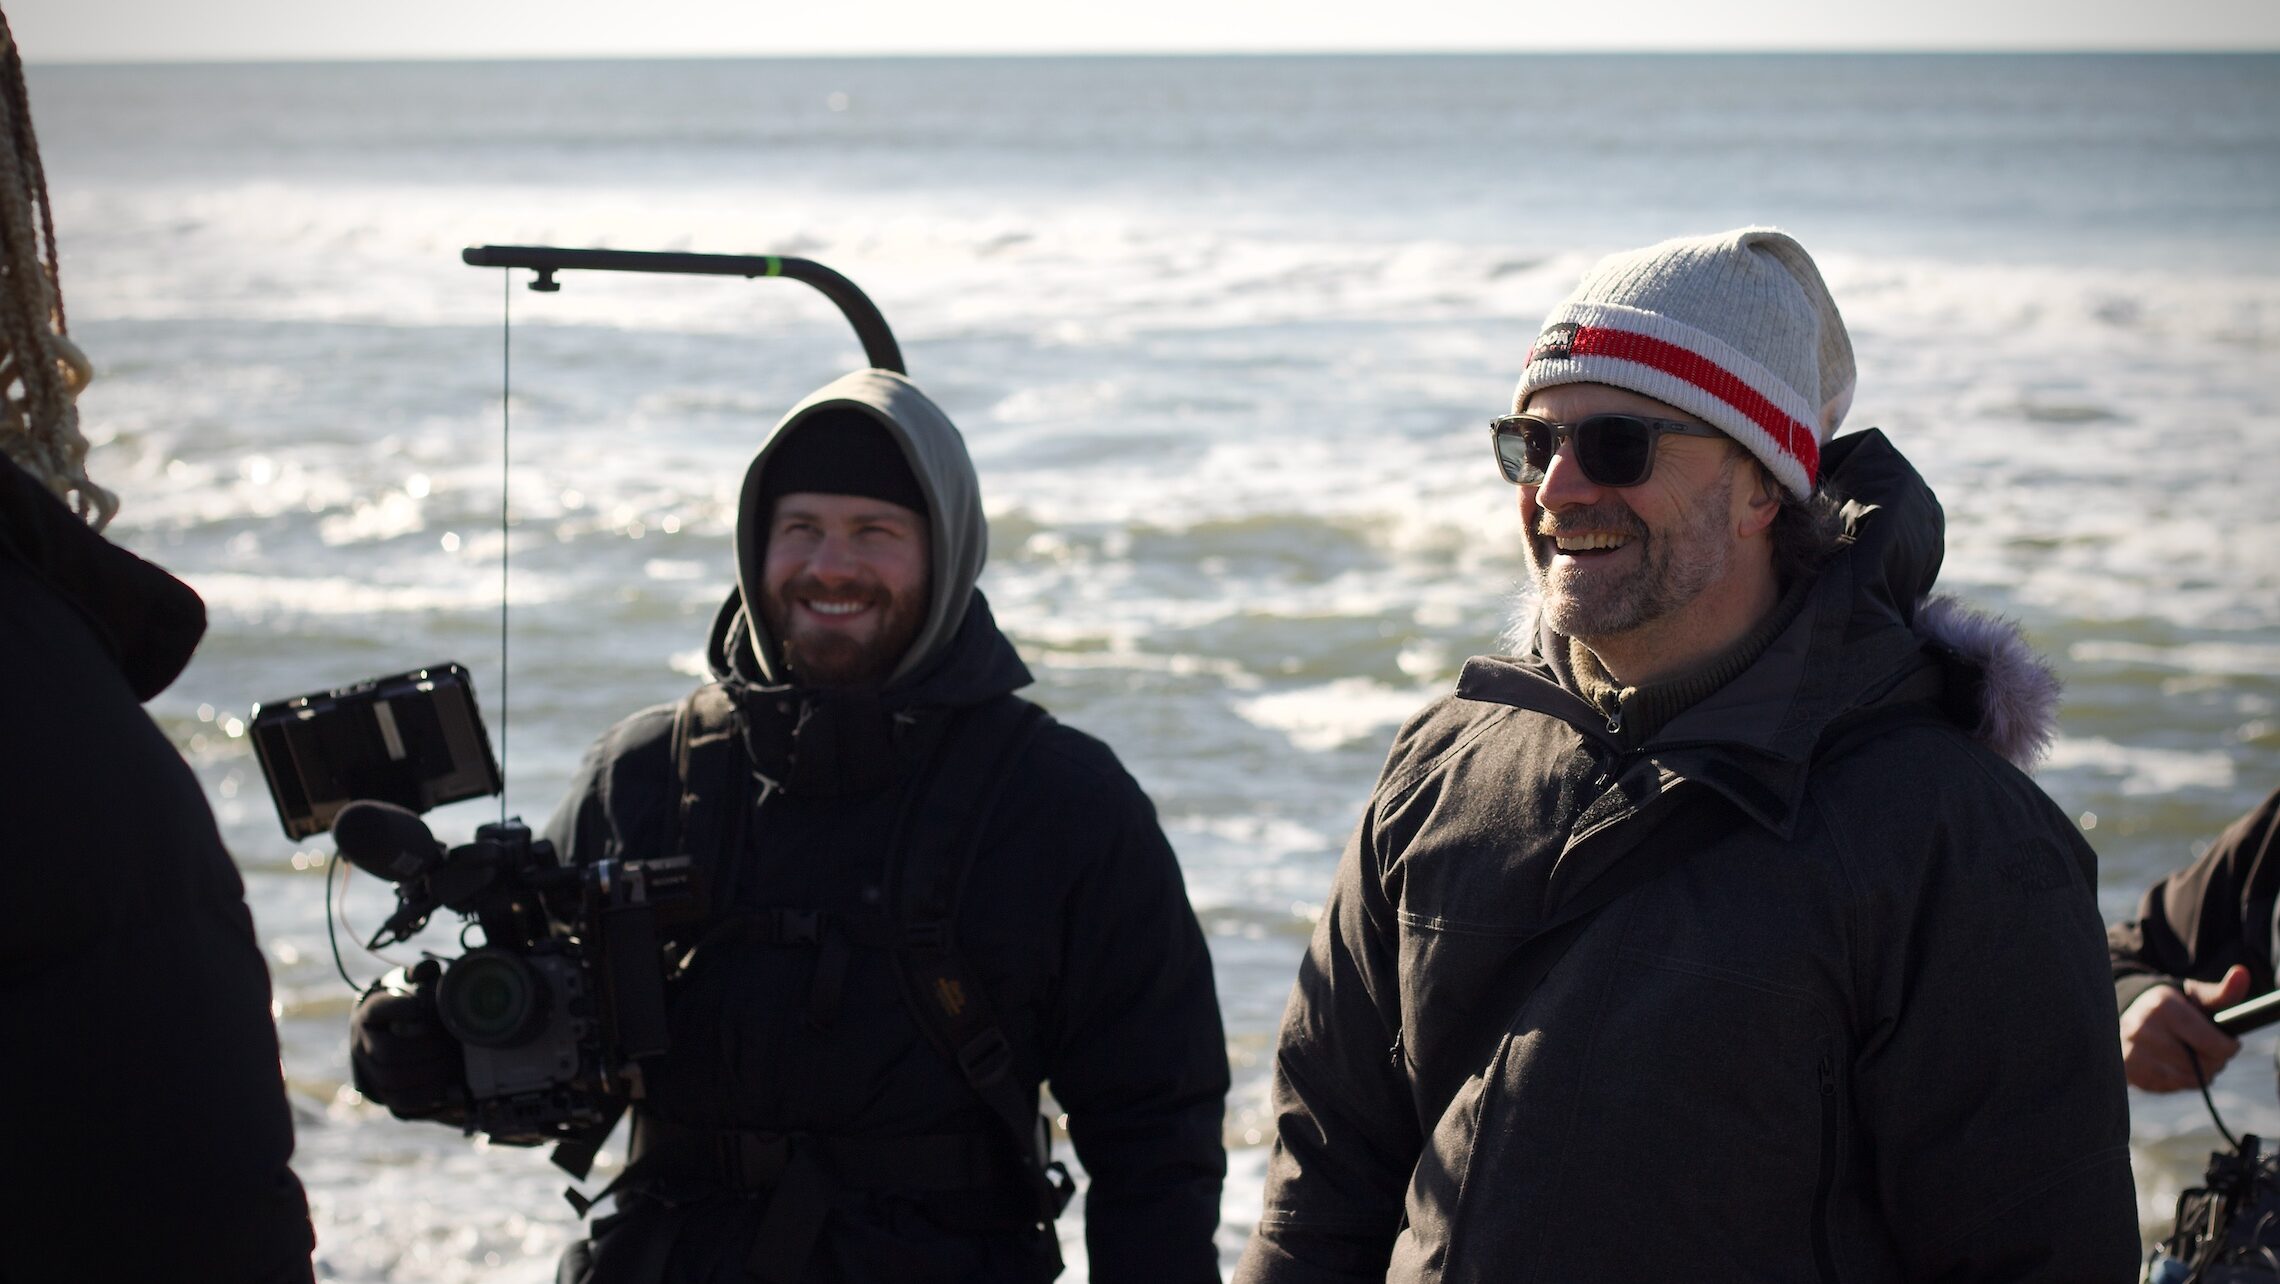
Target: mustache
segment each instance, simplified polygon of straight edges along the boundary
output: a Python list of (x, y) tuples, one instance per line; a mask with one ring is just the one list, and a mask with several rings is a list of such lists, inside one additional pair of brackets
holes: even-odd
[(858, 600), (874, 606), (886, 606), (891, 596), (883, 586), (870, 583), (847, 584), (835, 587), (824, 584), (821, 580), (811, 576), (801, 576), (785, 583), (777, 595), (788, 606), (792, 601), (804, 598), (816, 598), (832, 600)]
[(1649, 533), (1645, 523), (1625, 505), (1618, 502), (1610, 502), (1588, 507), (1557, 510), (1539, 509), (1533, 532), (1539, 538), (1554, 538), (1561, 535), (1585, 532), (1611, 532), (1643, 538)]

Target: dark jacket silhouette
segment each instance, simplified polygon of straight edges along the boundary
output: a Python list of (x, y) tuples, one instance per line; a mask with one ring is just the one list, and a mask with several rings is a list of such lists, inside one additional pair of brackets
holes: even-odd
[(237, 873), (192, 771), (140, 706), (178, 676), (204, 630), (204, 607), (187, 585), (103, 539), (22, 469), (0, 457), (0, 800), (0, 1098), (0, 1153), (10, 1194), (0, 1201), (0, 1281), (307, 1281), (313, 1240), (303, 1189), (288, 1166), (294, 1140), (271, 1013), (271, 985)]

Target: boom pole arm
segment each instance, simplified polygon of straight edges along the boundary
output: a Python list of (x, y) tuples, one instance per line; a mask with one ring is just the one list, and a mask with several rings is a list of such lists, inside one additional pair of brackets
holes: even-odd
[(461, 259), (470, 266), (531, 270), (537, 274), (529, 288), (542, 293), (560, 290), (554, 273), (565, 270), (591, 270), (686, 275), (789, 278), (809, 284), (830, 299), (854, 327), (869, 366), (907, 374), (899, 347), (881, 312), (851, 280), (814, 260), (788, 256), (654, 252), (550, 247), (485, 245), (464, 248)]

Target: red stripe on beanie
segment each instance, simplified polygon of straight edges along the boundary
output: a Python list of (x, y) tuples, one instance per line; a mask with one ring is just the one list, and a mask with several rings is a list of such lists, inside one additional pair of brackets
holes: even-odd
[(1808, 488), (1817, 480), (1819, 451), (1816, 432), (1781, 409), (1745, 381), (1700, 354), (1675, 344), (1635, 332), (1586, 325), (1576, 330), (1570, 344), (1574, 356), (1598, 356), (1645, 365), (1685, 381), (1728, 404), (1769, 433), (1780, 448), (1800, 462), (1806, 472)]

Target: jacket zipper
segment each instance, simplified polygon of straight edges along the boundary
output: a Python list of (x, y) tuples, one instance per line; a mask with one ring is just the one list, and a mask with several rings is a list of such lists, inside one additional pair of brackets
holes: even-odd
[(1818, 1088), (1821, 1100), (1821, 1137), (1818, 1181), (1811, 1219), (1812, 1236), (1819, 1277), (1827, 1284), (1836, 1284), (1838, 1279), (1829, 1229), (1829, 1207), (1835, 1179), (1839, 1119), (1836, 1069), (1833, 1056), (1824, 1051), (1818, 1064)]

